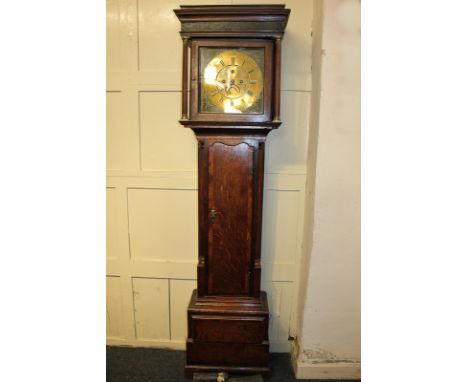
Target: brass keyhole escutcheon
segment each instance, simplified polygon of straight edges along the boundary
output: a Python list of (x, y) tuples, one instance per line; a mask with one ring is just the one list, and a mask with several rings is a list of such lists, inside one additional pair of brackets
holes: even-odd
[(216, 209), (212, 208), (209, 211), (209, 217), (211, 224), (214, 224), (217, 220), (217, 216), (219, 213)]

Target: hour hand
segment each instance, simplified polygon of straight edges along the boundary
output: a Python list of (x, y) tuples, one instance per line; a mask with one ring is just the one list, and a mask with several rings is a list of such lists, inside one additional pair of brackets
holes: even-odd
[(235, 84), (230, 87), (233, 88), (239, 93), (240, 93), (240, 88), (236, 85)]

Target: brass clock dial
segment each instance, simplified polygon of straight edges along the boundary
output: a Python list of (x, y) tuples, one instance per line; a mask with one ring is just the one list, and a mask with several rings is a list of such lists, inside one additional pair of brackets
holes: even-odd
[[(209, 60), (205, 57), (206, 65), (202, 62), (201, 68), (202, 72), (201, 85), (201, 112), (234, 113), (247, 113), (254, 114), (262, 112), (263, 104), (263, 74), (261, 66), (263, 63), (263, 53), (261, 49), (243, 50), (233, 50), (215, 51), (216, 55)], [(256, 62), (260, 60), (260, 65)]]

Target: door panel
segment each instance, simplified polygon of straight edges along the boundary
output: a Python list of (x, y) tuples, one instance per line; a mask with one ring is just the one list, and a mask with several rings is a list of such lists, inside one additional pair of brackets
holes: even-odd
[(208, 161), (208, 173), (209, 177), (208, 190), (208, 265), (210, 269), (208, 283), (208, 294), (226, 294), (247, 295), (250, 289), (251, 243), (253, 196), (253, 155), (254, 149), (247, 144), (243, 143), (233, 146), (217, 142), (209, 148)]

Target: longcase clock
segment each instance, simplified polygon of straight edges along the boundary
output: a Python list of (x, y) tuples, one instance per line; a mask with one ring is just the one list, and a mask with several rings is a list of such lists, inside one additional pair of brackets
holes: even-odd
[(182, 6), (175, 12), (181, 23), (181, 35), (183, 40), (182, 79), (182, 115), (180, 124), (193, 130), (198, 141), (198, 177), (199, 245), (197, 275), (197, 288), (193, 293), (188, 307), (187, 372), (216, 370), (267, 373), (269, 369), (269, 348), (268, 331), (269, 313), (266, 293), (260, 290), (261, 264), (261, 237), (265, 142), (267, 134), (280, 126), (280, 86), (281, 42), (290, 12), (284, 5), (227, 5), (223, 6)]

